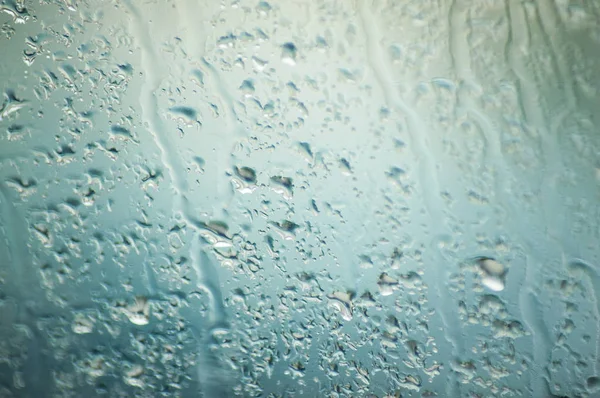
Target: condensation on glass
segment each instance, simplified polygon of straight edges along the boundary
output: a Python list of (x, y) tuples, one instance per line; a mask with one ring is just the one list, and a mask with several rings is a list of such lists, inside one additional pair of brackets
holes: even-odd
[(0, 7), (0, 275), (0, 397), (182, 396), (187, 397), (599, 397), (600, 385), (600, 2), (579, 0), (516, 0), (196, 1), (2, 0)]

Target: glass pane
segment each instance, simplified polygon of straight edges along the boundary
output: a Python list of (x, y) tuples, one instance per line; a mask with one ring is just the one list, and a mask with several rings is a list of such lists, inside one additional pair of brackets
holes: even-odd
[(600, 2), (577, 0), (501, 1), (479, 0), (144, 1), (2, 0), (0, 7), (0, 351), (0, 397), (180, 396), (185, 397), (592, 397), (600, 395), (600, 43)]

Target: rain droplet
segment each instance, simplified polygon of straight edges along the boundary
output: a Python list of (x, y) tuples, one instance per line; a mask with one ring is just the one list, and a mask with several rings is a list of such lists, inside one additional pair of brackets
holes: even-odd
[(76, 315), (72, 327), (73, 332), (77, 334), (87, 334), (92, 332), (93, 330), (93, 322), (89, 319), (81, 315)]
[(292, 190), (293, 186), (292, 179), (288, 177), (280, 176), (271, 176), (271, 181), (274, 185), (273, 190), (278, 193), (283, 195), (287, 200), (291, 199), (293, 191)]
[(341, 292), (337, 291), (327, 296), (331, 301), (331, 304), (337, 309), (341, 316), (343, 320), (350, 321), (352, 318), (352, 299), (355, 295), (351, 292)]
[(241, 168), (235, 167), (235, 171), (238, 177), (242, 178), (245, 182), (251, 183), (255, 183), (256, 181), (256, 172), (252, 169), (248, 167), (239, 167)]
[(379, 287), (380, 293), (383, 296), (388, 296), (392, 294), (394, 289), (398, 284), (398, 280), (395, 279), (391, 277), (385, 273), (381, 274), (377, 283)]
[(239, 89), (243, 93), (248, 96), (254, 94), (255, 90), (255, 88), (254, 83), (252, 79), (247, 79), (242, 82), (242, 83)]
[(270, 12), (272, 8), (271, 6), (268, 2), (264, 1), (262, 1), (258, 3), (257, 9), (258, 11), (264, 13)]
[(129, 319), (133, 324), (141, 326), (147, 325), (149, 322), (150, 312), (150, 308), (149, 303), (147, 298), (142, 296), (138, 296), (132, 304), (127, 307), (126, 314)]
[(290, 42), (286, 43), (282, 46), (282, 52), (281, 59), (283, 63), (293, 66), (296, 64), (297, 50), (297, 48), (293, 43)]
[(197, 121), (197, 111), (193, 108), (185, 106), (176, 106), (169, 108), (169, 112), (176, 117), (181, 118), (184, 122), (189, 123), (193, 123)]
[(145, 371), (141, 365), (135, 365), (126, 371), (124, 377), (124, 381), (129, 385), (140, 388), (144, 388), (144, 383), (141, 377)]
[(487, 258), (483, 257), (478, 259), (477, 261), (483, 273), (482, 282), (484, 286), (493, 291), (500, 291), (504, 290), (505, 286), (505, 276), (507, 272), (506, 267), (501, 263), (491, 258)]

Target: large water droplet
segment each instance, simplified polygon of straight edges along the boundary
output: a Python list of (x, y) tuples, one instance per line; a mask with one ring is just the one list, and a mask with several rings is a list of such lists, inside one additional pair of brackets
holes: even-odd
[(505, 266), (501, 263), (491, 258), (479, 258), (477, 261), (483, 274), (482, 277), (482, 284), (492, 291), (500, 291), (504, 290), (505, 286), (505, 277), (507, 270)]

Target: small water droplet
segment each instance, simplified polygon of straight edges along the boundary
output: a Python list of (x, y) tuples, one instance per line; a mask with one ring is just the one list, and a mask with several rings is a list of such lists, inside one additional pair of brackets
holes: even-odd
[(194, 124), (197, 120), (197, 111), (193, 108), (185, 106), (176, 106), (169, 108), (169, 112), (176, 118), (180, 119), (184, 122), (190, 124)]
[(353, 313), (352, 308), (352, 300), (354, 296), (354, 292), (342, 292), (338, 291), (326, 296), (331, 300), (331, 304), (337, 309), (343, 319), (349, 322), (352, 318)]
[(255, 88), (254, 83), (252, 79), (247, 79), (242, 82), (242, 83), (240, 87), (240, 91), (247, 96), (254, 94), (255, 90)]
[(133, 324), (141, 326), (147, 325), (149, 323), (150, 313), (150, 308), (149, 303), (147, 298), (142, 296), (138, 296), (132, 304), (127, 307), (126, 314), (129, 319)]
[(377, 283), (379, 287), (380, 293), (383, 296), (388, 296), (392, 294), (394, 289), (398, 284), (398, 280), (395, 279), (391, 277), (385, 273), (381, 274)]
[(145, 371), (141, 365), (135, 365), (125, 372), (124, 381), (129, 385), (140, 388), (144, 388), (144, 383), (141, 377)]
[(291, 178), (282, 176), (271, 176), (271, 181), (274, 185), (273, 190), (278, 193), (282, 195), (286, 199), (288, 200), (292, 198), (293, 190), (292, 191), (293, 186)]
[(257, 9), (258, 11), (264, 13), (270, 12), (272, 8), (271, 6), (268, 2), (264, 1), (262, 1), (258, 3)]
[(281, 59), (283, 63), (293, 66), (296, 64), (297, 52), (297, 48), (293, 43), (290, 42), (286, 43), (282, 46), (282, 52)]
[(256, 181), (256, 172), (252, 169), (248, 167), (235, 167), (235, 171), (238, 177), (242, 178), (245, 182), (251, 183), (255, 183)]
[(89, 319), (81, 315), (76, 315), (72, 327), (73, 332), (77, 334), (87, 334), (92, 332), (93, 330), (93, 322)]

